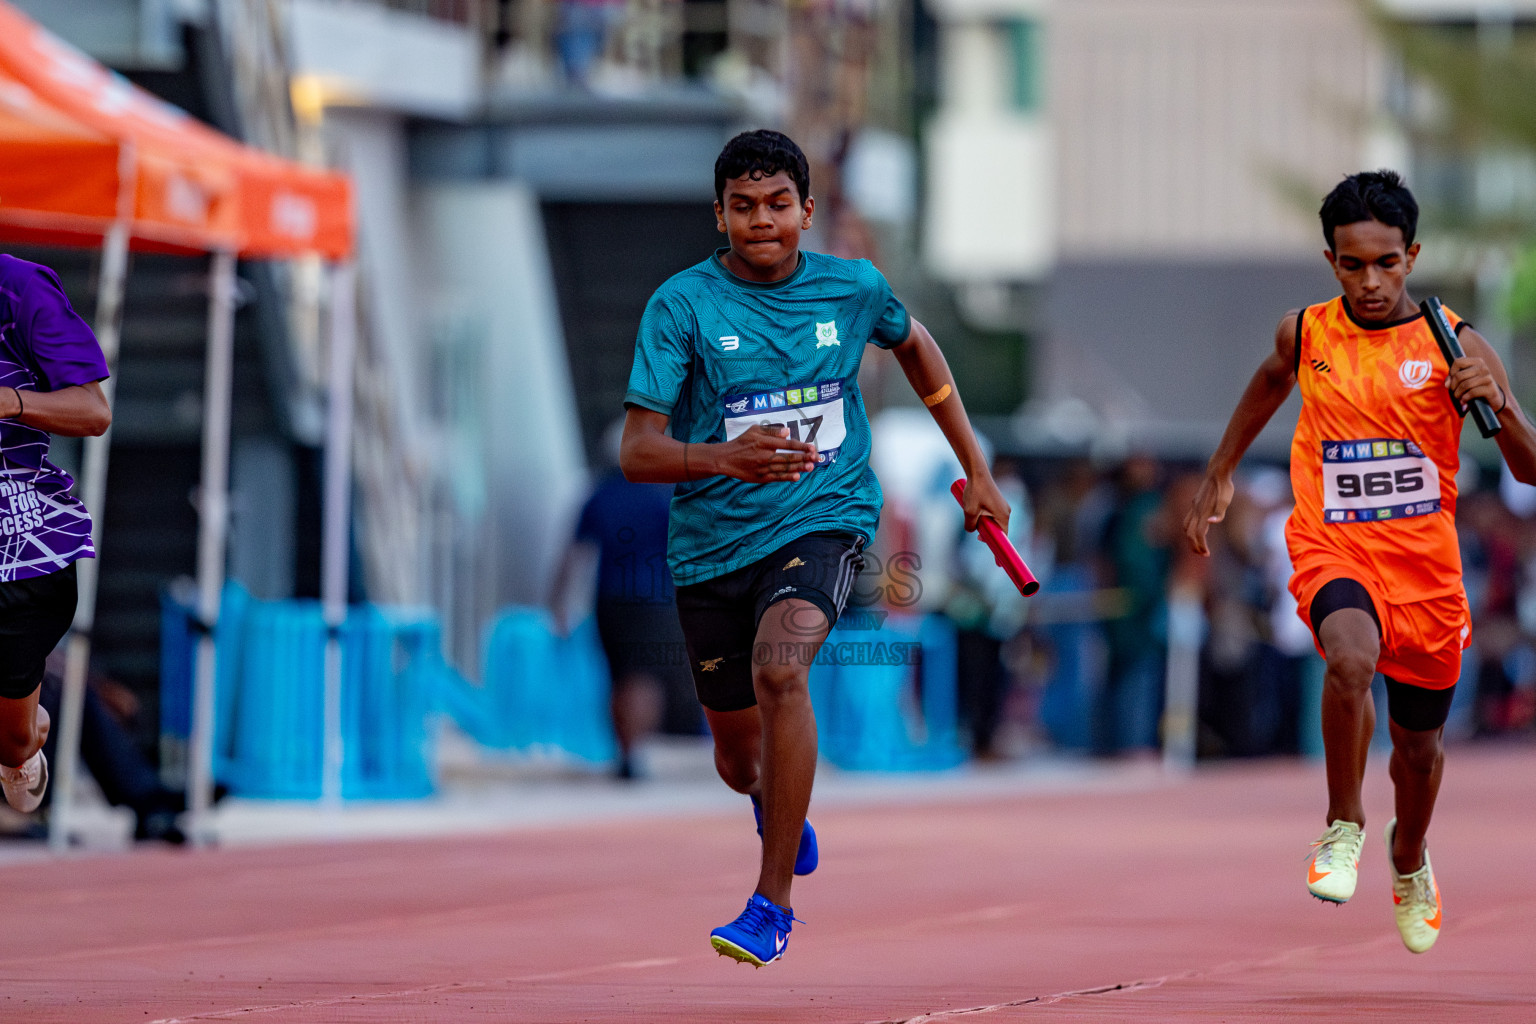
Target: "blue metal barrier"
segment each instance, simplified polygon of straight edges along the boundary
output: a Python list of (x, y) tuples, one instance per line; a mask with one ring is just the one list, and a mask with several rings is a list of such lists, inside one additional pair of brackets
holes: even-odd
[[(318, 799), (323, 767), (325, 626), (318, 601), (256, 601), (236, 585), (226, 589), (216, 636), (219, 651), (215, 711), (215, 775), (236, 794), (267, 798)], [(342, 793), (345, 798), (388, 799), (424, 797), (433, 792), (433, 734), (430, 721), (447, 669), (440, 656), (440, 627), (431, 613), (387, 609), (366, 605), (352, 608), (342, 630)], [(196, 637), (190, 610), (167, 597), (162, 604), (162, 729), (176, 736), (189, 732), (191, 687)]]
[[(965, 759), (957, 728), (956, 644), (953, 626), (941, 616), (918, 618), (891, 616), (878, 631), (856, 626), (834, 631), (811, 672), (810, 685), (818, 716), (821, 752), (839, 768), (904, 772), (951, 768)], [(559, 636), (547, 611), (515, 606), (502, 611), (488, 630), (483, 684), (477, 686), (445, 669), (439, 695), (442, 707), (477, 742), (492, 749), (606, 764), (617, 755), (608, 706), (610, 680), (593, 621), (587, 620), (568, 637)]]
[[(161, 734), (185, 742), (190, 739), (197, 639), (199, 635), (193, 608), (178, 601), (168, 593), (161, 593), (160, 713)], [(227, 692), (235, 683), (244, 619), (252, 599), (247, 591), (237, 583), (229, 583), (223, 592), (219, 622), (214, 636), (222, 656), (217, 661), (216, 692)], [(222, 701), (216, 711), (216, 729), (223, 730), (228, 726), (227, 707)]]
[(883, 771), (929, 771), (955, 767), (966, 757), (958, 739), (957, 712), (956, 641), (953, 624), (939, 615), (920, 618), (892, 616), (877, 630), (834, 628), (811, 671), (811, 692), (817, 715), (821, 754), (843, 769)]
[(610, 680), (593, 621), (587, 620), (568, 637), (559, 636), (547, 611), (529, 607), (505, 608), (488, 629), (482, 686), (455, 679), (444, 692), (444, 707), (474, 740), (493, 749), (549, 756), (566, 756), (590, 763), (606, 763), (618, 756), (608, 708)]
[[(1107, 655), (1101, 623), (1093, 615), (1079, 620), (1056, 622), (1041, 629), (1055, 653), (1055, 667), (1040, 699), (1038, 717), (1053, 742), (1063, 748), (1086, 749), (1092, 746), (1091, 723), (1096, 698), (1103, 684)], [(1050, 582), (1050, 593), (1056, 597), (1079, 596), (1087, 599), (1097, 586), (1089, 569), (1077, 566), (1057, 566)]]

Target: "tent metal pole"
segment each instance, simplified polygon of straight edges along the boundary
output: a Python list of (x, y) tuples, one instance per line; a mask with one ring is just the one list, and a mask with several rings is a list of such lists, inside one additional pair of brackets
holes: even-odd
[[(92, 517), (93, 544), (99, 558), (82, 558), (76, 563), (79, 599), (68, 642), (54, 770), (56, 774), (48, 836), (49, 849), (57, 853), (68, 849), (73, 826), (75, 785), (79, 766), (79, 749), (99, 576), (99, 565), (111, 431), (84, 438), (81, 463), (80, 497)], [(121, 332), (121, 319), (127, 272), (129, 233), (127, 222), (117, 221), (103, 239), (94, 331), (111, 375), (100, 384), (110, 406), (113, 396)]]
[(215, 634), (224, 582), (229, 499), (228, 480), (232, 402), (233, 351), (236, 281), (236, 257), (231, 251), (214, 252), (211, 260), (201, 479), (199, 499), (198, 588), (198, 617), (200, 632), (197, 647), (187, 784), (190, 821), (189, 835), (195, 845), (206, 846), (212, 842), (210, 813), (213, 789), (216, 657)]
[(351, 448), (352, 442), (354, 371), (356, 344), (356, 265), (346, 261), (332, 267), (330, 292), (328, 393), (322, 546), (322, 603), (327, 632), (325, 656), (325, 696), (323, 802), (332, 809), (339, 807), (343, 793), (344, 735), (342, 716), (343, 665), (341, 635), (347, 614), (351, 509)]

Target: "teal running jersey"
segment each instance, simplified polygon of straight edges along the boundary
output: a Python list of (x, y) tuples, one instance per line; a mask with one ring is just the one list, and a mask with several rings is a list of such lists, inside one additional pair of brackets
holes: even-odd
[(865, 344), (891, 348), (907, 339), (911, 317), (872, 263), (802, 251), (799, 267), (786, 279), (768, 284), (747, 281), (729, 272), (719, 260), (724, 250), (669, 279), (651, 298), (641, 323), (625, 403), (669, 415), (671, 436), (692, 444), (730, 441), (757, 423), (787, 426), (792, 437), (818, 446), (818, 466), (795, 482), (751, 483), (720, 475), (677, 485), (671, 505), (667, 559), (678, 586), (702, 582), (749, 564), (797, 537), (817, 531), (847, 531), (872, 540), (882, 502), (881, 488), (869, 466), (870, 430), (857, 379)]

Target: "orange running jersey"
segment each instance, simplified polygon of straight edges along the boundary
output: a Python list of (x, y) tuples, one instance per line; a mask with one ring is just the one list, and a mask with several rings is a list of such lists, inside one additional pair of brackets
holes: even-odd
[[(1285, 531), (1297, 581), (1307, 576), (1320, 585), (1319, 568), (1339, 567), (1391, 604), (1405, 604), (1461, 591), (1463, 583), (1455, 523), (1456, 485), (1462, 424), (1445, 385), (1448, 367), (1421, 314), (1374, 329), (1360, 325), (1341, 298), (1302, 310), (1298, 320), (1296, 373), (1304, 402), (1291, 448), (1291, 478), (1296, 504)], [(1461, 319), (1446, 311), (1454, 327)]]

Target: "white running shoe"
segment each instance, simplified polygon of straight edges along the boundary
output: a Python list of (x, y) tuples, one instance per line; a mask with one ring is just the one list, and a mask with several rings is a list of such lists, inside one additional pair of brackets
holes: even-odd
[(1427, 952), (1437, 941), (1441, 924), (1441, 901), (1426, 846), (1424, 853), (1424, 862), (1420, 869), (1408, 875), (1398, 875), (1392, 857), (1396, 822), (1395, 818), (1386, 825), (1385, 835), (1392, 878), (1396, 923), (1406, 948), (1413, 953)]
[(1363, 845), (1364, 833), (1360, 825), (1342, 820), (1334, 820), (1328, 829), (1312, 845), (1317, 850), (1308, 860), (1308, 889), (1313, 896), (1321, 900), (1341, 904), (1349, 900), (1355, 891), (1358, 877), (1358, 865)]
[(0, 784), (8, 804), (21, 813), (31, 813), (40, 806), (48, 783), (48, 771), (46, 759), (40, 749), (20, 767), (0, 766)]

